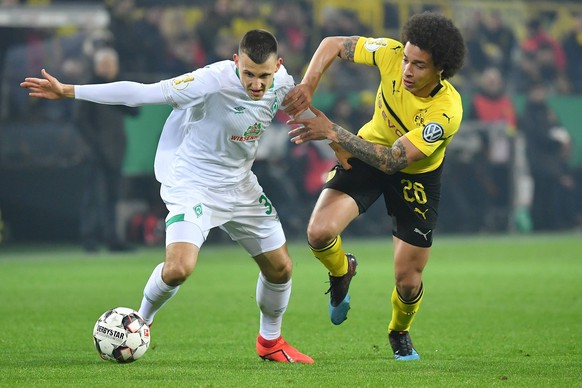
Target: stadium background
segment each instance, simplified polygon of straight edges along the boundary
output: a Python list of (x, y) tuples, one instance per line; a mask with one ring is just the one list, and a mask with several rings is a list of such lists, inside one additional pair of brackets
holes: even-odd
[[(507, 92), (519, 115), (523, 108), (528, 85), (523, 76), (524, 64), (532, 61), (531, 51), (526, 53), (527, 27), (532, 20), (538, 20), (542, 29), (561, 47), (548, 62), (555, 65), (544, 79), (550, 90), (549, 102), (571, 137), (571, 148), (565, 156), (564, 173), (572, 177), (574, 185), (563, 193), (560, 207), (553, 210), (560, 222), (551, 231), (575, 230), (582, 225), (582, 210), (574, 205), (582, 196), (582, 131), (577, 114), (582, 103), (582, 30), (576, 30), (576, 20), (582, 16), (582, 4), (574, 1), (407, 1), (403, 0), (353, 1), (340, 0), (264, 1), (240, 0), (204, 1), (142, 1), (126, 0), (96, 1), (0, 1), (0, 231), (2, 243), (33, 241), (78, 241), (80, 167), (87, 151), (70, 119), (74, 101), (58, 102), (31, 100), (18, 85), (24, 77), (38, 74), (42, 66), (67, 83), (82, 83), (87, 75), (88, 58), (98, 45), (113, 45), (121, 55), (121, 78), (147, 83), (178, 75), (217, 60), (231, 58), (240, 37), (249, 28), (267, 28), (277, 35), (286, 68), (300, 82), (302, 71), (320, 40), (329, 35), (399, 36), (399, 27), (411, 14), (424, 10), (437, 10), (453, 18), (466, 37), (469, 50), (465, 69), (451, 81), (463, 94), (466, 113), (470, 111), (473, 96), (479, 91), (480, 80), (487, 66), (501, 67)], [(542, 225), (532, 225), (530, 214), (534, 184), (525, 157), (527, 134), (504, 123), (487, 123), (466, 117), (448, 152), (439, 233), (531, 233), (548, 229)], [(268, 195), (278, 208), (290, 239), (303, 238), (306, 221), (320, 186), (322, 173), (334, 158), (327, 150), (311, 146), (292, 146), (288, 140), (283, 116), (267, 135), (254, 168)], [(160, 244), (163, 231), (155, 222), (146, 233), (130, 227), (137, 213), (161, 221), (165, 213), (153, 174), (154, 149), (169, 107), (144, 107), (138, 117), (127, 119), (128, 148), (124, 168), (124, 197), (118, 229), (138, 243)], [(378, 80), (376, 70), (337, 62), (323, 79), (313, 103), (334, 120), (355, 131), (369, 116)], [(389, 233), (390, 224), (381, 211), (371, 211), (348, 228), (348, 234), (367, 236)], [(486, 182), (495, 166), (488, 157), (488, 146), (498, 140), (508, 145), (508, 156), (501, 164), (509, 172), (507, 181)], [(495, 190), (507, 186), (511, 196), (504, 202), (495, 201)], [(566, 42), (573, 35), (579, 42), (578, 48), (568, 52)], [(491, 19), (500, 22), (493, 29)]]

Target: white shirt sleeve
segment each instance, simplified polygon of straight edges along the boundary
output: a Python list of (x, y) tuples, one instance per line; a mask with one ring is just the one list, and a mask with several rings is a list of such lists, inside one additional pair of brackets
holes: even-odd
[(316, 116), (308, 107), (307, 110), (306, 110), (299, 115), (297, 117), (301, 119), (308, 119), (316, 117)]
[(102, 84), (78, 85), (74, 85), (75, 97), (77, 99), (84, 100), (102, 104), (113, 105), (117, 105), (136, 106), (152, 104), (169, 104), (164, 96), (160, 82), (152, 84), (145, 84), (128, 81), (121, 81)]

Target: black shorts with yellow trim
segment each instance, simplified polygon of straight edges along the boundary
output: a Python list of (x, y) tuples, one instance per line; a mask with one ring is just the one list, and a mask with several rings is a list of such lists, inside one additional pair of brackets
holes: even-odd
[(340, 164), (336, 165), (329, 175), (324, 187), (334, 189), (345, 193), (354, 199), (361, 215), (383, 194), (388, 216), (392, 217), (392, 232), (394, 236), (412, 245), (420, 247), (430, 247), (432, 243), (432, 237), (438, 218), (438, 207), (440, 199), (442, 164), (434, 171), (418, 174), (410, 174), (399, 172), (389, 175), (357, 159), (353, 158), (348, 160), (352, 168), (346, 171)]

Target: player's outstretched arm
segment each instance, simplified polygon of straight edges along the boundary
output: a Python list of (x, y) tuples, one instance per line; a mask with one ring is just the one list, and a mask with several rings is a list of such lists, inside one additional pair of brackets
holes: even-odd
[(359, 36), (335, 36), (324, 38), (313, 55), (301, 83), (288, 93), (283, 102), (286, 112), (293, 116), (297, 116), (306, 110), (312, 102), (312, 98), (320, 80), (324, 73), (334, 61), (338, 57), (344, 60), (353, 62), (355, 49)]
[(29, 90), (29, 96), (39, 98), (44, 98), (54, 100), (66, 98), (74, 98), (74, 86), (72, 85), (62, 83), (57, 79), (51, 75), (44, 69), (42, 69), (41, 73), (44, 78), (27, 77), (20, 85), (20, 86)]
[[(373, 143), (363, 139), (329, 120), (322, 112), (311, 106), (310, 108), (316, 117), (312, 118), (295, 118), (288, 121), (290, 125), (300, 126), (289, 131), (293, 143), (300, 144), (308, 141), (328, 139), (353, 156), (387, 174), (394, 174), (416, 161), (427, 157), (405, 137), (398, 138), (391, 147)], [(339, 152), (338, 146), (332, 147), (341, 163), (346, 167), (347, 161), (346, 152)], [(345, 160), (340, 159), (340, 155)]]

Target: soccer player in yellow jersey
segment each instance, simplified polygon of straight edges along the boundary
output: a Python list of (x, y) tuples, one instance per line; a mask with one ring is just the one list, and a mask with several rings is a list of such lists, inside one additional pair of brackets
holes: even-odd
[(420, 306), (424, 292), (422, 274), (429, 257), (433, 233), (437, 222), (441, 175), (446, 148), (459, 128), (463, 114), (461, 96), (448, 81), (463, 65), (466, 45), (460, 32), (449, 19), (439, 14), (426, 12), (412, 16), (403, 27), (401, 41), (386, 38), (346, 37), (326, 37), (320, 44), (312, 58), (301, 83), (290, 92), (283, 103), (288, 113), (295, 117), (309, 106), (314, 92), (323, 74), (336, 58), (377, 67), (382, 78), (376, 94), (374, 116), (355, 135), (331, 121), (321, 112), (311, 107), (317, 117), (310, 119), (292, 119), (288, 123), (300, 125), (290, 131), (291, 140), (298, 144), (308, 141), (328, 139), (340, 162), (332, 171), (312, 213), (307, 230), (308, 242), (312, 252), (330, 272), (330, 318), (337, 326), (346, 319), (350, 304), (348, 289), (352, 278), (356, 273), (357, 260), (343, 249), (340, 234), (358, 215), (364, 213), (382, 194), (393, 225), (395, 287), (392, 293), (392, 317), (388, 327), (388, 337), (396, 360), (419, 360), (409, 335), (411, 324)]

